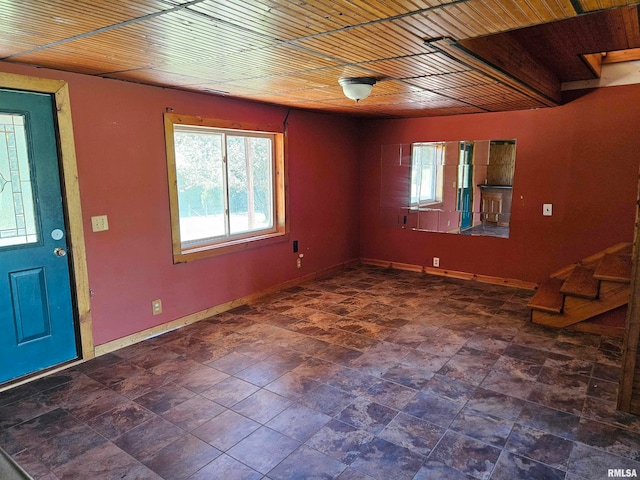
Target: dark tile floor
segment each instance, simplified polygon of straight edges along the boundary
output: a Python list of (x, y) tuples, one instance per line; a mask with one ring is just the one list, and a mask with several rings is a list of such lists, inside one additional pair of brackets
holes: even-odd
[(509, 226), (500, 226), (486, 222), (486, 223), (479, 225), (473, 227), (459, 232), (464, 235), (475, 235), (496, 237), (503, 238), (509, 238)]
[(609, 469), (630, 468), (640, 472), (640, 418), (615, 411), (621, 344), (619, 339), (547, 329), (529, 323), (526, 305), (530, 292), (485, 284), (364, 267), (284, 291), (255, 305), (244, 307), (101, 357), (64, 372), (0, 394), (0, 443), (35, 479), (272, 479), (413, 480), (432, 479), (605, 479)]

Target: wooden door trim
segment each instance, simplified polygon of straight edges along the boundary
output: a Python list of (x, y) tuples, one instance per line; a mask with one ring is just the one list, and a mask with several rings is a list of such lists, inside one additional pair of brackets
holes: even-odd
[(0, 73), (0, 88), (4, 88), (31, 92), (52, 94), (55, 100), (56, 108), (57, 136), (60, 160), (62, 180), (61, 184), (69, 237), (70, 268), (72, 275), (72, 290), (78, 322), (78, 331), (81, 349), (80, 356), (84, 361), (95, 356), (94, 347), (86, 255), (85, 239), (84, 235), (74, 138), (68, 86), (67, 82), (60, 80), (54, 80), (7, 73)]

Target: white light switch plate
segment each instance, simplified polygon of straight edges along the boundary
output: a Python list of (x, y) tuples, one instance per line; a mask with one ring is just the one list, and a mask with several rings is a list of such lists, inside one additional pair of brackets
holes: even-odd
[(552, 216), (552, 204), (543, 204), (543, 216)]
[(105, 231), (109, 229), (108, 220), (107, 215), (103, 215), (99, 216), (91, 216), (92, 230), (94, 232)]

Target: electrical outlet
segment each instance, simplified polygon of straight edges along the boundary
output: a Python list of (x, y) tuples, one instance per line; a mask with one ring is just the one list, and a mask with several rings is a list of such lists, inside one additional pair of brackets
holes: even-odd
[(159, 299), (152, 301), (152, 309), (153, 315), (157, 315), (162, 313), (162, 303), (160, 299)]
[(433, 267), (434, 267), (438, 268), (439, 266), (439, 257), (433, 257)]
[(92, 227), (92, 231), (95, 232), (105, 231), (109, 229), (108, 220), (107, 215), (102, 215), (98, 216), (92, 216), (91, 219)]
[(552, 204), (543, 204), (543, 216), (552, 216)]

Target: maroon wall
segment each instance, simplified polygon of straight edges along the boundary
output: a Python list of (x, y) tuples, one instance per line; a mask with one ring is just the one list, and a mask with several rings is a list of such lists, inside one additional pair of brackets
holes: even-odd
[[(361, 163), (360, 192), (361, 204), (360, 257), (429, 266), (434, 256), (440, 257), (440, 268), (528, 281), (540, 281), (553, 271), (618, 242), (632, 240), (640, 154), (640, 107), (640, 85), (601, 88), (560, 107), (514, 112), (481, 114), (450, 117), (368, 121), (363, 127), (364, 133)], [(516, 161), (510, 239), (504, 239), (404, 230), (387, 226), (380, 218), (380, 154), (382, 145), (428, 141), (506, 139), (517, 138)], [(553, 203), (553, 217), (542, 217), (542, 203)]]
[[(358, 258), (358, 149), (356, 120), (291, 110), (286, 136), (289, 177), (289, 216), (291, 228), (290, 240), (298, 240), (304, 257), (301, 269), (297, 269), (291, 241), (255, 249), (177, 265), (173, 264), (163, 120), (163, 112), (170, 106), (175, 113), (255, 123), (282, 124), (287, 112), (285, 108), (48, 70), (0, 63), (0, 71), (66, 80), (69, 84), (87, 252), (89, 285), (94, 293), (91, 304), (95, 344), (101, 344), (277, 285), (289, 280)], [(92, 233), (90, 220), (91, 216), (108, 214), (109, 231)], [(152, 317), (151, 301), (155, 299), (162, 299), (163, 314)]]
[[(0, 71), (65, 80), (69, 83), (86, 241), (89, 284), (94, 293), (91, 304), (95, 341), (98, 345), (359, 257), (425, 265), (439, 255), (442, 268), (537, 282), (553, 270), (617, 242), (632, 239), (640, 143), (637, 127), (640, 123), (640, 86), (614, 87), (597, 90), (562, 107), (529, 111), (424, 119), (361, 121), (338, 116), (291, 111), (288, 119), (287, 140), (291, 240), (299, 240), (304, 265), (298, 270), (290, 242), (177, 265), (172, 264), (166, 161), (162, 115), (168, 106), (180, 114), (206, 116), (255, 123), (282, 123), (288, 111), (284, 108), (10, 64), (0, 64)], [(409, 142), (513, 137), (518, 140), (511, 236), (508, 240), (411, 231), (383, 227), (380, 218), (380, 145)], [(91, 233), (90, 216), (108, 214), (110, 231)], [(151, 316), (151, 300), (163, 300), (163, 315)], [(542, 217), (542, 203), (554, 203), (554, 217)]]

